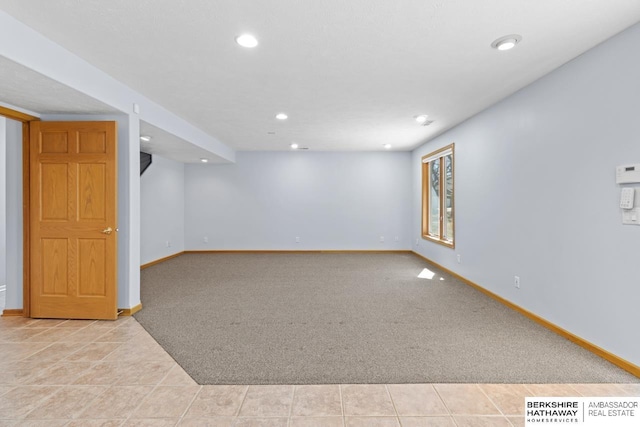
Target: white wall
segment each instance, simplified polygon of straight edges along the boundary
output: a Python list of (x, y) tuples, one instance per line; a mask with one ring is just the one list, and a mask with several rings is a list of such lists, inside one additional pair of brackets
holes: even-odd
[[(140, 178), (141, 214), (141, 265), (184, 251), (185, 231), (185, 165), (153, 154), (152, 163)], [(167, 248), (167, 241), (171, 246)]]
[[(6, 120), (4, 117), (0, 117), (0, 286), (6, 285), (6, 213), (6, 182), (7, 184), (6, 175)], [(0, 310), (4, 308), (4, 306), (0, 306)]]
[[(236, 157), (237, 163), (228, 165), (185, 165), (185, 196), (186, 248), (192, 250), (221, 249), (270, 250), (344, 250), (348, 249), (377, 250), (410, 249), (409, 223), (411, 200), (410, 152), (374, 152), (352, 153), (320, 152), (239, 152)], [(209, 238), (209, 243), (202, 242), (205, 235)], [(295, 237), (300, 237), (300, 243), (295, 243)], [(385, 243), (378, 241), (384, 235)]]
[[(621, 211), (618, 207), (620, 188), (615, 182), (615, 165), (640, 162), (640, 57), (635, 53), (640, 42), (640, 25), (636, 25), (416, 150), (413, 154), (413, 238), (420, 237), (420, 156), (452, 142), (456, 142), (455, 163), (456, 249), (452, 250), (421, 239), (418, 252), (516, 304), (635, 364), (640, 366), (640, 261), (640, 226), (621, 225)], [(521, 290), (514, 289), (514, 274), (521, 277)], [(461, 253), (462, 263), (456, 264), (455, 255)]]
[(19, 309), (23, 307), (23, 250), (22, 239), (23, 235), (22, 190), (22, 123), (12, 120), (6, 119), (6, 175), (7, 179), (6, 202), (6, 282), (7, 287), (5, 309)]

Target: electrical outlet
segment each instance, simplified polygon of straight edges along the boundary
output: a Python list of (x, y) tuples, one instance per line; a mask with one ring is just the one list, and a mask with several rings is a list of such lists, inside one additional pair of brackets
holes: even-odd
[(458, 262), (460, 265), (461, 261), (461, 254), (457, 254), (456, 256), (457, 260), (457, 264)]
[(514, 286), (518, 289), (520, 289), (520, 277), (518, 276), (514, 276)]
[(394, 239), (397, 243), (399, 240), (399, 236), (395, 236), (395, 239)]
[(171, 247), (171, 243), (168, 239), (166, 242), (166, 247), (169, 248)]
[(380, 236), (380, 242), (384, 242), (384, 236)]
[(209, 241), (208, 237), (206, 236), (203, 237), (203, 242), (206, 243), (210, 242)]
[(419, 246), (419, 238), (416, 238), (415, 245), (418, 246)]
[(295, 242), (298, 243), (300, 243), (300, 237), (296, 236), (295, 238)]

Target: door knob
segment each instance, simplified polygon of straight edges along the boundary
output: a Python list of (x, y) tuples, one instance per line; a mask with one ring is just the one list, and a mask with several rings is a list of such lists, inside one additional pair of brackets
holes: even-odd
[(108, 227), (103, 230), (102, 231), (103, 234), (110, 235), (112, 232), (113, 231), (111, 227)]

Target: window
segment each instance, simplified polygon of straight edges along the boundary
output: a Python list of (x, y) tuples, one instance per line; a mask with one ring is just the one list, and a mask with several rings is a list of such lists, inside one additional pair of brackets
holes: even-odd
[(454, 143), (431, 153), (422, 158), (422, 234), (423, 238), (428, 239), (452, 248), (454, 247)]

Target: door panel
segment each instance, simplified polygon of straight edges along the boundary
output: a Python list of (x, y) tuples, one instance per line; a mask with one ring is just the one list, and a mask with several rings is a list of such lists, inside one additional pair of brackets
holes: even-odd
[(67, 221), (69, 218), (69, 172), (67, 164), (40, 164), (40, 187), (42, 190), (40, 204), (41, 202), (40, 217), (42, 221)]
[(105, 165), (99, 164), (79, 164), (79, 208), (79, 216), (81, 220), (99, 220), (106, 221), (106, 216), (105, 196), (106, 190), (106, 170)]
[(42, 269), (43, 295), (64, 295), (68, 293), (67, 284), (69, 283), (68, 272), (68, 239), (61, 239), (45, 238), (41, 240), (42, 259)]
[(31, 317), (53, 318), (115, 319), (117, 315), (116, 299), (117, 243), (117, 214), (116, 122), (31, 122), (30, 143), (31, 259)]

